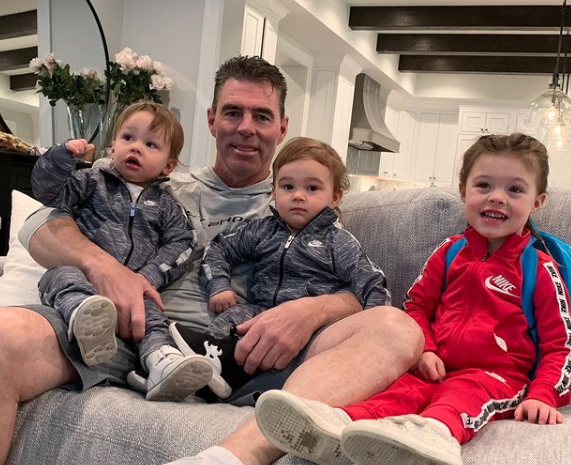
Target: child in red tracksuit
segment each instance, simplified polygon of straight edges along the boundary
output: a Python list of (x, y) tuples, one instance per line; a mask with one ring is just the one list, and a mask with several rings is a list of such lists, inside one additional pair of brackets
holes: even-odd
[[(533, 299), (539, 339), (540, 356), (534, 379), (529, 377), (536, 360), (536, 351), (521, 304), (522, 273), (520, 259), (534, 232), (529, 219), (545, 202), (548, 173), (548, 157), (545, 147), (534, 138), (517, 133), (509, 136), (483, 136), (465, 153), (460, 174), (460, 192), (469, 226), (463, 234), (446, 239), (430, 256), (408, 294), (404, 309), (421, 327), (425, 336), (425, 350), (416, 366), (383, 392), (343, 409), (334, 409), (318, 402), (305, 400), (283, 391), (269, 391), (261, 396), (256, 406), (257, 423), (268, 439), (283, 450), (324, 465), (361, 465), (413, 463), (462, 465), (461, 445), (472, 439), (479, 430), (491, 421), (507, 418), (552, 425), (564, 422), (557, 408), (570, 403), (571, 343), (569, 296), (553, 258), (538, 250), (537, 280)], [(451, 245), (462, 237), (468, 239), (446, 271), (445, 256)]]

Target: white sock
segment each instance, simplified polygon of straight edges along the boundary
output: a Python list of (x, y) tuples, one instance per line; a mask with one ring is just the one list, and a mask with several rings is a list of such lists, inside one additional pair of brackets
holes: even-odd
[(436, 426), (443, 430), (444, 433), (454, 438), (454, 437), (451, 432), (447, 425), (440, 421), (436, 419), (427, 417), (424, 417), (426, 420), (428, 422), (435, 426)]
[(213, 446), (203, 451), (197, 456), (204, 460), (200, 464), (209, 465), (244, 465), (233, 453), (226, 449), (222, 447), (218, 446)]
[(69, 341), (74, 341), (73, 325), (79, 306), (73, 310), (73, 311), (70, 317), (70, 319), (68, 325), (68, 331), (67, 335)]
[(343, 420), (348, 422), (352, 422), (353, 421), (346, 411), (340, 408), (334, 408), (335, 414), (339, 416)]

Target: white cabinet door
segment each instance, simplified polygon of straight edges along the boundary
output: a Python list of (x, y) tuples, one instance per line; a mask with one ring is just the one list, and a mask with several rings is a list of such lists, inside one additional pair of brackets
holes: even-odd
[(488, 112), (486, 115), (486, 119), (485, 130), (484, 132), (492, 134), (506, 134), (510, 132), (511, 113), (507, 112)]
[(417, 150), (414, 167), (413, 176), (413, 180), (428, 183), (432, 181), (437, 149), (440, 117), (439, 113), (422, 113), (419, 119), (419, 132)]
[(262, 53), (262, 41), (264, 29), (264, 17), (259, 13), (246, 5), (245, 10), (243, 28), (241, 49), (242, 55), (247, 55), (252, 56), (256, 55), (260, 56)]
[(381, 155), (380, 167), (379, 171), (379, 175), (384, 178), (393, 178), (395, 156), (401, 156), (398, 154), (387, 152), (382, 152)]
[(463, 111), (460, 115), (460, 132), (466, 132), (481, 133), (485, 132), (486, 122), (486, 111)]
[(460, 134), (457, 139), (456, 148), (456, 154), (454, 168), (452, 185), (458, 185), (459, 174), (462, 164), (463, 156), (467, 149), (473, 145), (476, 140), (481, 136), (472, 134)]
[(507, 111), (488, 111), (484, 109), (480, 110), (465, 110), (460, 112), (460, 126), (459, 130), (461, 133), (465, 132), (487, 134), (506, 134), (510, 132), (511, 118), (511, 113)]
[(453, 114), (441, 114), (439, 123), (435, 162), (433, 172), (434, 181), (439, 185), (452, 185), (454, 178), (454, 170), (456, 154), (457, 134), (457, 115)]
[(400, 152), (396, 154), (393, 154), (394, 160), (392, 175), (394, 178), (401, 179), (409, 179), (411, 170), (410, 168), (412, 153), (413, 151), (412, 146), (414, 138), (415, 126), (415, 119), (411, 113), (404, 111), (400, 113), (398, 128), (396, 132), (396, 137), (400, 142)]
[(516, 121), (515, 124), (515, 132), (519, 132), (527, 135), (536, 136), (536, 130), (535, 126), (529, 125), (527, 121), (528, 117), (528, 111), (520, 111), (515, 114)]

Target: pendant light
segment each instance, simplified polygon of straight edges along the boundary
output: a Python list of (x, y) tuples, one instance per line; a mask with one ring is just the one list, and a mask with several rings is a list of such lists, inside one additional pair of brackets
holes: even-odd
[[(564, 150), (571, 139), (571, 100), (563, 88), (560, 71), (560, 61), (563, 39), (564, 35), (566, 6), (567, 0), (564, 0), (561, 10), (561, 23), (559, 36), (556, 62), (549, 89), (532, 102), (530, 108), (528, 116), (528, 124), (537, 127), (537, 132), (539, 137), (549, 150)], [(565, 69), (563, 72), (563, 82), (565, 79)], [(565, 63), (567, 53), (565, 53)]]

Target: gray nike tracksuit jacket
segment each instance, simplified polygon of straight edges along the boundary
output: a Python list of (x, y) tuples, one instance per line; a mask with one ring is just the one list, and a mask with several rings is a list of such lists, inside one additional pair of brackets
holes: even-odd
[[(158, 290), (182, 275), (189, 268), (192, 252), (196, 245), (196, 238), (183, 208), (170, 193), (159, 186), (169, 178), (157, 179), (143, 189), (136, 200), (132, 200), (127, 184), (114, 169), (105, 167), (75, 170), (76, 160), (63, 144), (51, 148), (37, 162), (32, 174), (32, 188), (37, 199), (45, 205), (71, 211), (82, 233), (128, 268), (143, 275)], [(72, 311), (81, 300), (95, 291), (81, 272), (71, 267), (56, 267), (45, 274), (40, 283), (41, 298), (48, 305), (59, 307), (67, 321)], [(148, 304), (146, 299), (147, 320), (149, 311), (156, 312), (161, 333), (166, 332), (163, 342), (170, 344), (167, 321), (155, 305)], [(147, 326), (147, 332), (157, 328)]]
[(230, 289), (230, 272), (235, 265), (248, 261), (255, 262), (255, 282), (251, 290), (255, 304), (266, 309), (288, 301), (304, 297), (330, 294), (348, 289), (359, 301), (364, 308), (390, 304), (390, 295), (386, 288), (386, 279), (381, 270), (372, 263), (362, 250), (358, 241), (347, 231), (336, 226), (337, 217), (333, 209), (327, 207), (304, 228), (294, 235), (272, 207), (273, 216), (257, 219), (237, 230), (218, 235), (206, 248), (200, 272), (209, 296)]

